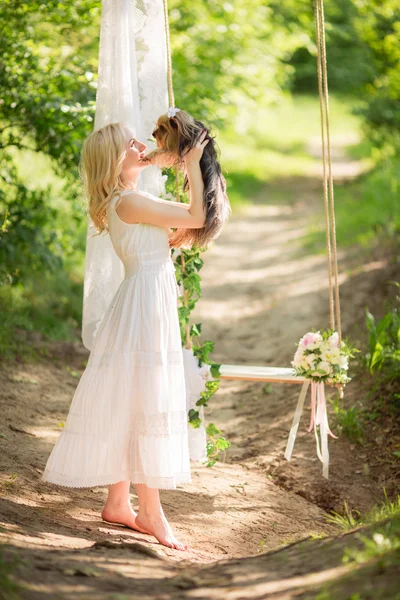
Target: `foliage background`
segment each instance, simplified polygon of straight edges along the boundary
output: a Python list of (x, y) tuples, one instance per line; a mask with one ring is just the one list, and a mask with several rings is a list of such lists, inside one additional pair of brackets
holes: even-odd
[[(80, 326), (86, 216), (81, 194), (77, 167), (82, 141), (92, 128), (95, 103), (98, 42), (101, 7), (100, 0), (55, 1), (22, 3), (17, 0), (4, 0), (0, 17), (0, 47), (2, 56), (0, 114), (0, 310), (1, 316), (0, 353), (10, 356), (27, 351), (18, 343), (18, 331), (33, 331), (54, 339), (78, 339)], [(304, 145), (311, 130), (318, 132), (316, 93), (314, 28), (312, 5), (308, 0), (241, 0), (196, 2), (169, 0), (176, 103), (214, 125), (220, 144), (233, 206), (247, 201), (277, 176), (302, 173), (308, 160)], [(346, 239), (345, 224), (351, 214), (353, 242), (373, 244), (384, 235), (397, 235), (400, 224), (398, 201), (400, 61), (399, 31), (400, 11), (397, 0), (325, 0), (331, 103), (339, 128), (361, 131), (364, 138), (353, 151), (370, 159), (371, 171), (352, 186), (339, 191), (338, 236)]]

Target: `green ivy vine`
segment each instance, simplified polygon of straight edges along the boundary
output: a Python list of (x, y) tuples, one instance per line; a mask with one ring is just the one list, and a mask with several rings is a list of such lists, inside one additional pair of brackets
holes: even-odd
[[(201, 341), (202, 323), (191, 323), (191, 314), (201, 296), (201, 277), (199, 273), (204, 264), (201, 255), (205, 249), (194, 247), (190, 249), (181, 248), (179, 252), (175, 250), (172, 251), (177, 282), (183, 289), (183, 294), (179, 297), (180, 305), (178, 309), (182, 345), (192, 349), (200, 367), (204, 364), (210, 365), (210, 370), (213, 380), (206, 382), (205, 389), (195, 404), (199, 407), (207, 407), (210, 400), (220, 387), (220, 365), (212, 360), (210, 356), (214, 349), (214, 342), (209, 340)], [(215, 424), (211, 423), (206, 426), (207, 442), (206, 447), (207, 451), (208, 467), (212, 467), (219, 458), (219, 454), (225, 451), (231, 444), (223, 435), (221, 430)], [(167, 197), (175, 197), (177, 189), (182, 189), (182, 173), (176, 173), (171, 169), (166, 169), (163, 173), (167, 175), (166, 186)], [(188, 415), (188, 423), (195, 428), (200, 428), (202, 421), (198, 410), (190, 409)], [(180, 191), (180, 201), (188, 203), (190, 198)]]

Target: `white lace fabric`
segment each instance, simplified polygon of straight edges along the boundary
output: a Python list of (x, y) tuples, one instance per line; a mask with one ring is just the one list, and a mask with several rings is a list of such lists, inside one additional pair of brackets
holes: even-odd
[[(150, 150), (155, 146), (149, 139), (159, 115), (166, 112), (168, 107), (166, 45), (162, 0), (103, 0), (100, 39), (98, 85), (96, 99), (95, 130), (111, 122), (123, 122), (132, 129), (135, 137), (145, 142)], [(109, 235), (105, 233), (98, 235), (93, 223), (89, 216), (86, 245), (83, 306), (82, 341), (86, 348), (91, 350), (101, 319), (124, 277), (123, 265), (114, 250)], [(142, 172), (139, 182), (140, 189), (159, 196), (165, 192), (164, 180), (158, 167), (148, 167)]]

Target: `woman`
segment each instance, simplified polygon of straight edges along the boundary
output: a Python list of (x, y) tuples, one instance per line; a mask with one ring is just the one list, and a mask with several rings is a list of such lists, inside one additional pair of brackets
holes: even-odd
[[(108, 231), (114, 248), (124, 265), (125, 277), (108, 307), (97, 331), (87, 365), (75, 392), (64, 428), (47, 462), (42, 480), (65, 486), (80, 487), (108, 486), (108, 497), (101, 516), (106, 521), (121, 524), (156, 537), (161, 544), (181, 550), (188, 548), (175, 537), (160, 504), (159, 489), (174, 489), (179, 484), (191, 482), (187, 432), (186, 398), (181, 341), (177, 308), (176, 280), (169, 247), (170, 228), (202, 228), (205, 221), (203, 202), (204, 186), (199, 162), (208, 141), (203, 131), (195, 146), (183, 157), (190, 188), (190, 203), (186, 205), (161, 199), (137, 189), (138, 173), (150, 163), (143, 161), (146, 145), (135, 139), (128, 127), (118, 123), (108, 125), (92, 133), (85, 142), (82, 153), (82, 173), (89, 204), (89, 213), (99, 233)], [(139, 510), (136, 514), (129, 503), (130, 482), (134, 483), (139, 502)]]

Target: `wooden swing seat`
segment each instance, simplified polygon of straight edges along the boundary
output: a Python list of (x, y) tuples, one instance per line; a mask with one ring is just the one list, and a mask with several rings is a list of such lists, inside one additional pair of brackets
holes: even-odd
[[(295, 375), (295, 371), (291, 368), (273, 367), (238, 365), (220, 365), (220, 379), (256, 381), (275, 383), (280, 383), (303, 384), (311, 381), (304, 377)], [(326, 384), (339, 390), (340, 399), (343, 397), (344, 384), (332, 384), (327, 382)]]
[(261, 381), (275, 383), (287, 383), (302, 384), (307, 379), (295, 375), (294, 369), (290, 368), (240, 365), (221, 365), (220, 370), (220, 378), (225, 379), (244, 380)]

